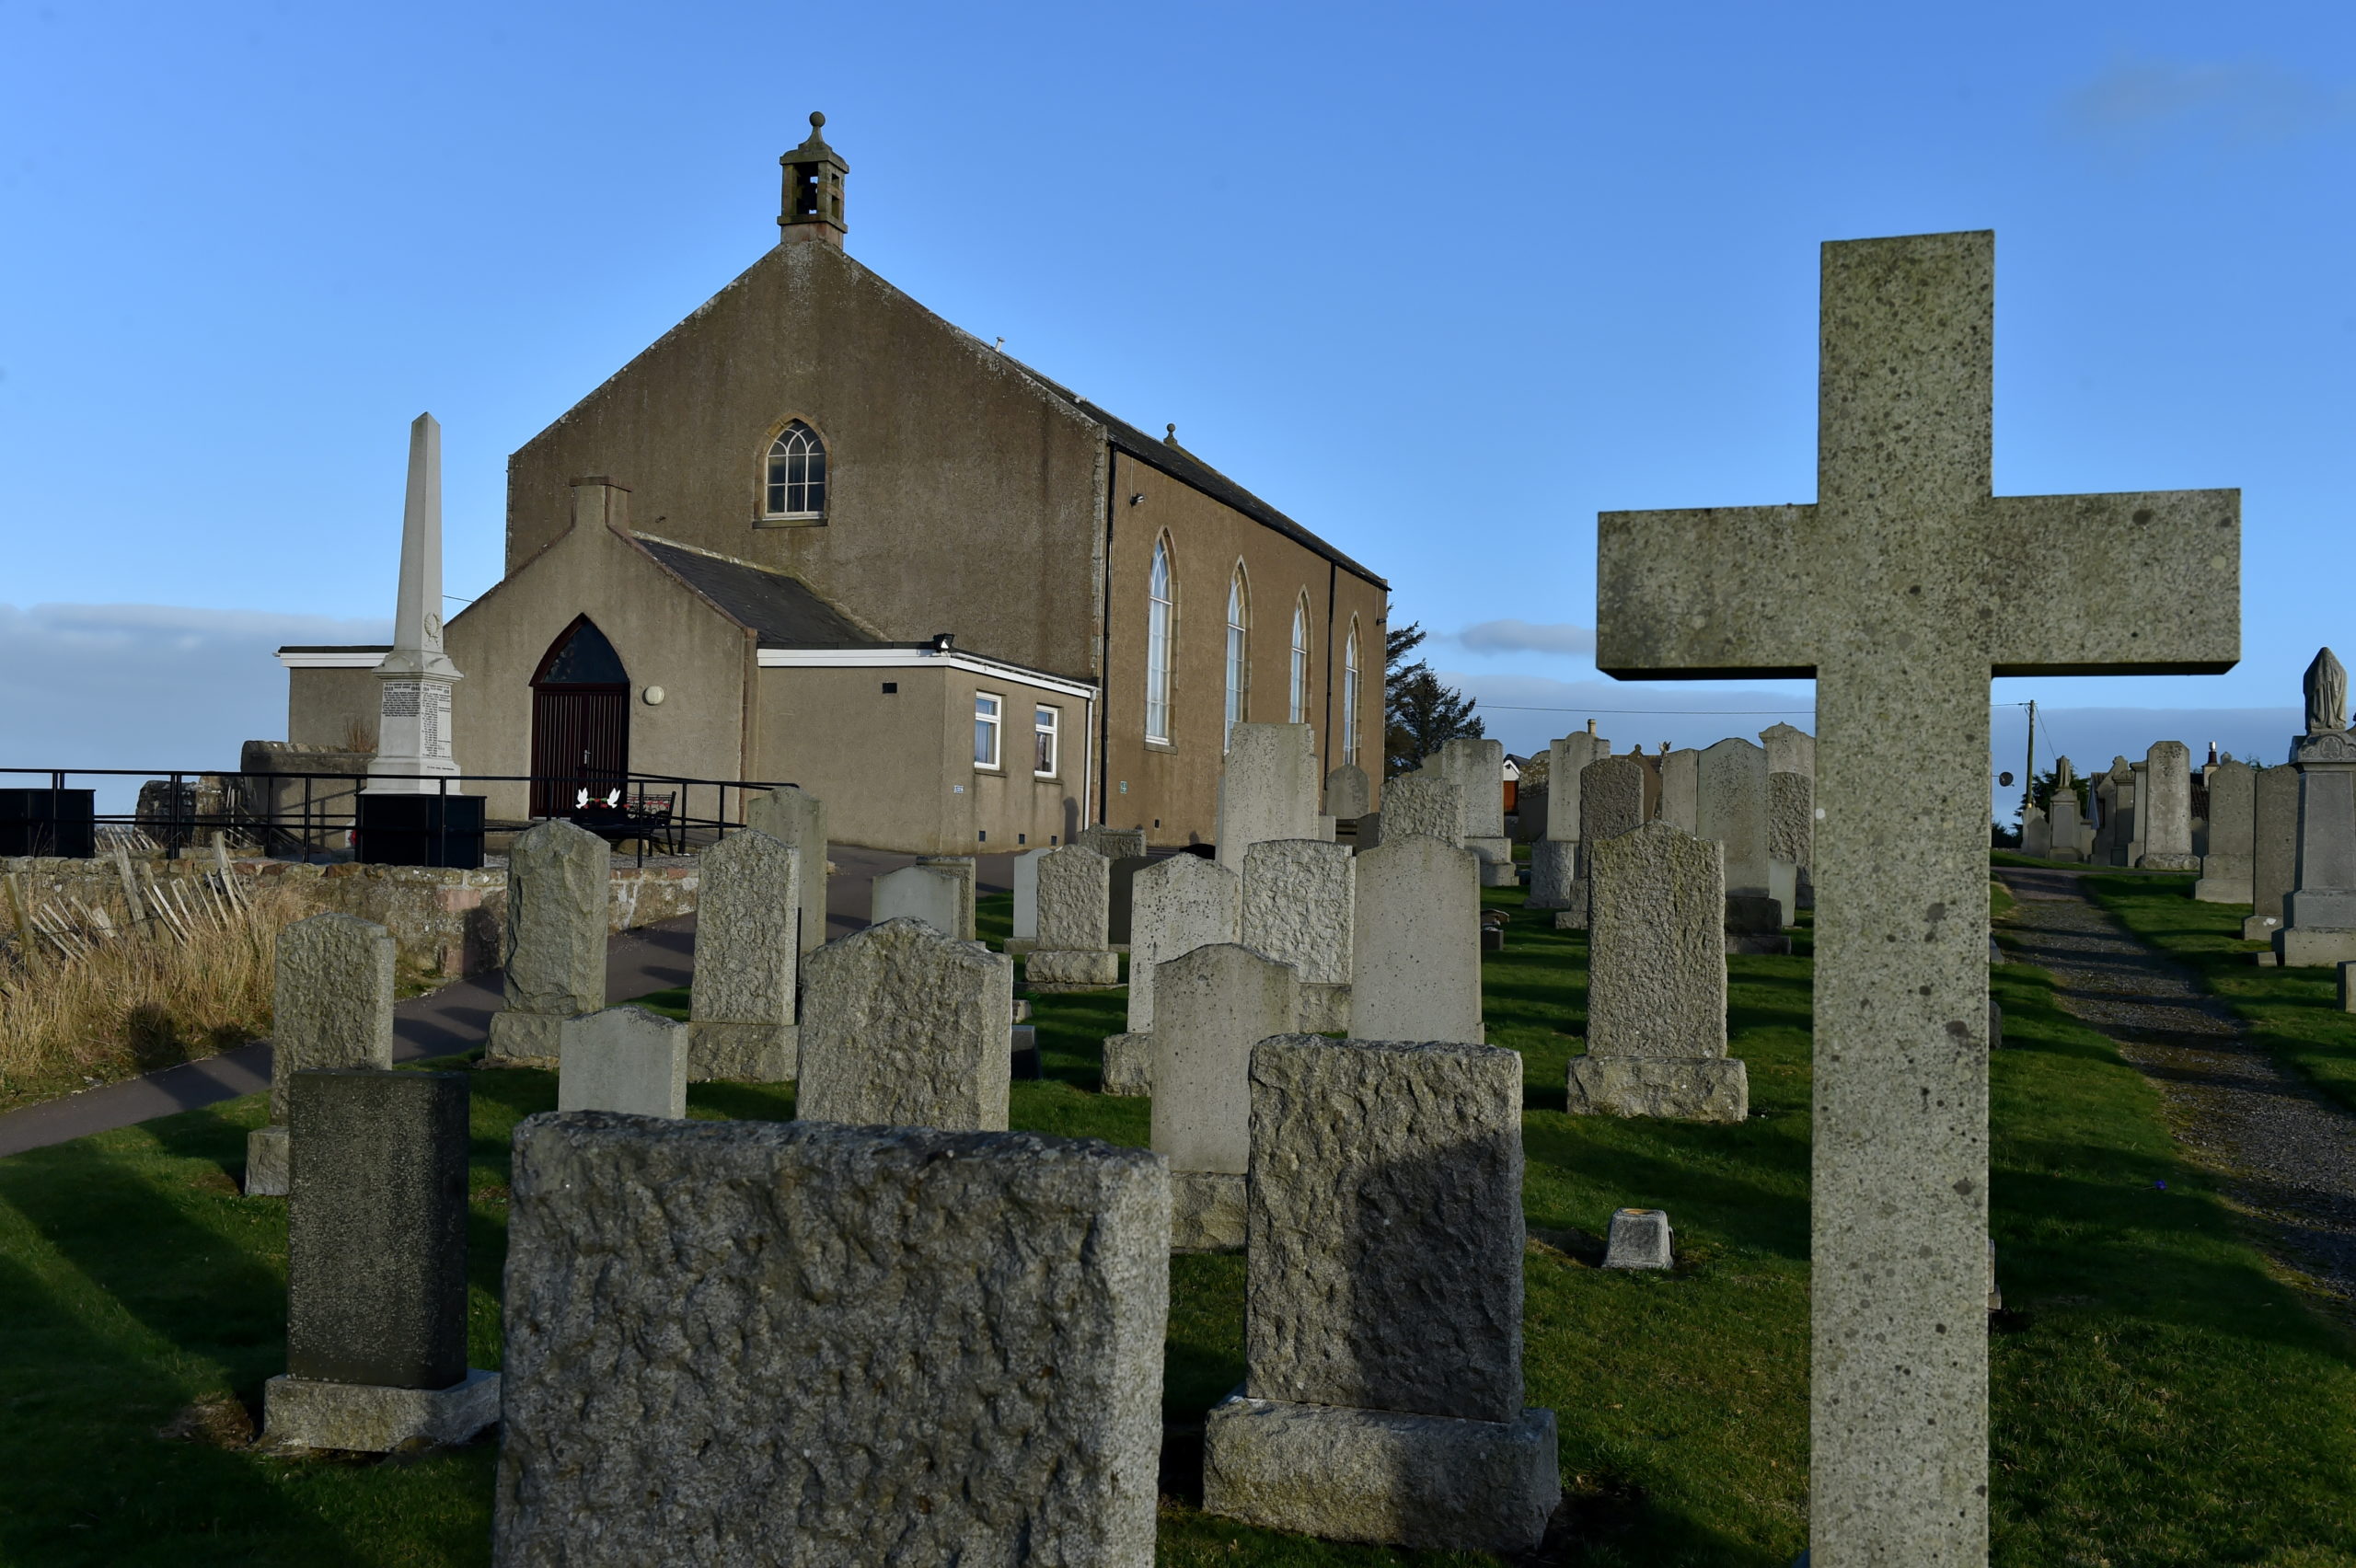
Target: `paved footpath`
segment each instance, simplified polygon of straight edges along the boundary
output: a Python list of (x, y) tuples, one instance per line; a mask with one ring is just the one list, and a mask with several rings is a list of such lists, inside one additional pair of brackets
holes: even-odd
[[(262, 1091), (269, 1087), (271, 1046), (259, 1043), (0, 1115), (0, 1158)], [(394, 1060), (405, 1062), (471, 1051), (485, 1043), (491, 1016), (502, 1005), (502, 974), (492, 970), (396, 1004)], [(691, 916), (623, 932), (608, 939), (607, 997), (615, 1004), (688, 983), (692, 974), (695, 918)], [(836, 870), (828, 884), (828, 938), (844, 936), (867, 925), (873, 877), (912, 863), (915, 857), (835, 845), (829, 854)], [(1011, 887), (1011, 856), (982, 857), (977, 892), (1005, 892)]]
[(2345, 1301), (2356, 1299), (2356, 1117), (2326, 1099), (2246, 1037), (2244, 1025), (2223, 1002), (2206, 994), (2196, 976), (2137, 940), (2087, 896), (2076, 871), (2004, 867), (1994, 873), (2017, 899), (2015, 956), (2055, 975), (2062, 1008), (2115, 1041), (2124, 1057), (2157, 1084), (2168, 1107), (2172, 1130), (2194, 1159), (2224, 1176), (2228, 1195), (2266, 1228), (2276, 1253)]

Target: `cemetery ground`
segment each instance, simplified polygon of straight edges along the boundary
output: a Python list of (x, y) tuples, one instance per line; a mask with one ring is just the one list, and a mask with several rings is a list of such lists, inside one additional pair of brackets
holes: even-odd
[[(1994, 1562), (2004, 1564), (2356, 1565), (2356, 1343), (2344, 1318), (2262, 1254), (2213, 1178), (2178, 1154), (2157, 1090), (2062, 1006), (2048, 976), (2017, 962), (1992, 970), (2007, 1045), (1993, 1057), (1992, 1223), (2006, 1310), (1992, 1316)], [(1565, 1115), (1563, 1078), (1582, 1020), (1585, 940), (1498, 889), (1484, 899), (1514, 914), (1505, 951), (1484, 957), (1490, 1034), (1526, 1060), (1528, 1401), (1558, 1412), (1566, 1505), (1540, 1562), (1784, 1568), (1806, 1542), (1809, 952), (1730, 960), (1730, 1050), (1750, 1063), (1753, 1118), (1736, 1127)], [(267, 1113), (260, 1096), (0, 1160), (0, 1564), (469, 1564), (488, 1562), (494, 1443), (387, 1458), (272, 1456), (248, 1447), (263, 1379), (284, 1366), (284, 1205), (237, 1193), (246, 1133)], [(1332, 1545), (1251, 1530), (1198, 1512), (1200, 1417), (1242, 1377), (1242, 1260), (1231, 1256), (1173, 1259), (1160, 1561), (1172, 1564), (1477, 1563), (1496, 1559)], [(1045, 1078), (1013, 1086), (1014, 1125), (1140, 1145), (1149, 1139), (1148, 1101), (1095, 1094), (1099, 1039), (1122, 1026), (1120, 992), (1035, 997)], [(470, 1363), (496, 1368), (509, 1135), (519, 1118), (555, 1104), (551, 1075), (502, 1069), (473, 1073)], [(2237, 913), (2185, 900), (2180, 878), (2096, 879), (2097, 894), (2153, 940), (2197, 958)], [(1664, 1206), (1678, 1228), (1679, 1267), (1661, 1274), (1600, 1271), (1599, 1238), (1618, 1205)], [(2310, 976), (2251, 970), (2247, 1009), (2281, 1008), (2280, 1051), (2323, 1051)], [(790, 1116), (791, 1089), (699, 1084), (689, 1098), (698, 1116)], [(983, 936), (1007, 935), (1003, 897), (981, 905)]]

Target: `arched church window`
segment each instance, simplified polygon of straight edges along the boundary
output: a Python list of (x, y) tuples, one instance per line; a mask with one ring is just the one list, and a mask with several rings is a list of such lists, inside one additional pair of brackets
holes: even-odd
[(1309, 607), (1305, 596), (1297, 602), (1292, 626), (1288, 690), (1288, 722), (1298, 723), (1306, 722), (1309, 708), (1309, 675), (1310, 664), (1309, 628)]
[(1343, 761), (1357, 766), (1358, 746), (1357, 709), (1359, 695), (1358, 633), (1357, 619), (1353, 617), (1345, 648), (1342, 703), (1342, 741)]
[(1225, 704), (1223, 748), (1230, 743), (1232, 728), (1248, 717), (1248, 585), (1242, 567), (1239, 564), (1232, 575), (1227, 610)]
[(1147, 660), (1146, 739), (1165, 743), (1170, 740), (1170, 697), (1174, 604), (1172, 576), (1167, 536), (1157, 541), (1150, 568)]
[(827, 478), (826, 451), (817, 435), (807, 424), (798, 420), (788, 424), (773, 442), (767, 458), (765, 517), (785, 519), (820, 518), (825, 511)]

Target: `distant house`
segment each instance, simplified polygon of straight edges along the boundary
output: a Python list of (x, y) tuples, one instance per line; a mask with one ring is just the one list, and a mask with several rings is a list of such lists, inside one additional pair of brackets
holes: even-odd
[(1503, 758), (1503, 809), (1507, 814), (1518, 812), (1519, 783), (1522, 767), (1530, 759), (1508, 752)]

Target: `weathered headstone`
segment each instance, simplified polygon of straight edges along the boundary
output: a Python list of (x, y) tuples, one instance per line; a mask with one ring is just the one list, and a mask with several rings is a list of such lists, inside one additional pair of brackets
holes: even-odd
[(1597, 842), (1632, 830), (1645, 820), (1645, 769), (1634, 756), (1604, 756), (1584, 769), (1581, 778), (1581, 871), (1570, 893), (1568, 905), (1555, 917), (1557, 928), (1586, 928), (1588, 917), (1588, 890), (1584, 869)]
[(286, 1196), (289, 1191), (288, 1095), (294, 1073), (315, 1068), (391, 1068), (397, 942), (387, 928), (349, 915), (331, 913), (309, 917), (281, 928), (275, 945), (270, 1122), (248, 1135), (244, 1192), (249, 1196)]
[(953, 940), (959, 940), (963, 893), (959, 879), (951, 871), (934, 866), (910, 865), (875, 878), (871, 886), (871, 925), (906, 918), (918, 920)]
[(1131, 946), (1134, 939), (1134, 882), (1138, 874), (1155, 863), (1153, 856), (1141, 855), (1116, 858), (1109, 862), (1107, 937), (1109, 946), (1117, 951)]
[(1109, 860), (1144, 857), (1148, 851), (1146, 829), (1140, 828), (1115, 828), (1099, 824), (1083, 829), (1073, 840), (1076, 844), (1091, 848)]
[(1689, 833), (1694, 833), (1699, 824), (1700, 750), (1680, 747), (1663, 755), (1659, 764), (1660, 790), (1658, 818)]
[(1016, 855), (1012, 863), (1012, 924), (1011, 940), (1027, 945), (1035, 943), (1037, 925), (1037, 868), (1039, 859), (1050, 851), (1046, 848), (1036, 848)]
[(1414, 835), (1390, 839), (1357, 857), (1349, 1034), (1357, 1039), (1408, 1039), (1479, 1043), (1484, 1040), (1481, 1008), (1478, 865), (1472, 854), (1430, 836)]
[(1466, 1043), (1396, 1043), (1292, 1035), (1263, 1042), (1253, 1051), (1245, 1389), (1212, 1409), (1205, 1434), (1205, 1511), (1268, 1528), (1334, 1539), (1434, 1549), (1522, 1552), (1537, 1547), (1559, 1496), (1553, 1412), (1522, 1406), (1521, 1062), (1518, 1053)]
[(468, 1097), (467, 1074), (305, 1068), (287, 1083), (294, 1167), (287, 1234), (287, 1372), (265, 1383), (265, 1444), (293, 1447), (386, 1453), (417, 1437), (445, 1445), (464, 1442), (500, 1416), (499, 1375), (467, 1367), (467, 1181)]
[(1296, 1021), (1275, 1032), (1330, 1032), (1348, 1030), (1352, 935), (1356, 890), (1356, 856), (1346, 847), (1311, 840), (1265, 841), (1247, 852), (1242, 888), (1242, 946), (1294, 968), (1299, 985), (1299, 1013)]
[(974, 857), (920, 855), (914, 860), (917, 866), (947, 873), (958, 881), (960, 889), (956, 928), (945, 932), (962, 940), (976, 940), (975, 906), (976, 893), (977, 864)]
[(1796, 774), (1812, 779), (1815, 773), (1815, 741), (1812, 735), (1786, 722), (1780, 721), (1757, 734), (1767, 756), (1767, 767), (1770, 773), (1784, 772)]
[(562, 1029), (558, 1105), (559, 1111), (598, 1111), (654, 1117), (685, 1117), (690, 1045), (688, 1027), (638, 1005), (622, 1005), (566, 1022)]
[(1444, 743), (1438, 760), (1438, 775), (1456, 786), (1461, 817), (1460, 842), (1481, 858), (1483, 886), (1513, 886), (1517, 881), (1509, 839), (1506, 836), (1503, 817), (1503, 744), (1497, 740), (1458, 736)]
[(1790, 907), (1785, 909), (1785, 925), (1794, 923), (1790, 909), (1812, 905), (1811, 867), (1814, 823), (1814, 780), (1812, 775), (1784, 770), (1770, 770), (1767, 778), (1767, 842), (1773, 894), (1781, 900), (1784, 888), (1791, 889)]
[(1345, 763), (1328, 772), (1324, 783), (1322, 814), (1343, 821), (1353, 822), (1367, 813), (1370, 803), (1369, 781), (1365, 770), (1353, 764)]
[(2245, 919), (2242, 934), (2245, 940), (2269, 940), (2281, 927), (2284, 899), (2295, 883), (2299, 778), (2295, 769), (2286, 767), (2270, 767), (2258, 770), (2253, 782), (2252, 915)]
[(1213, 859), (1183, 854), (1167, 858), (1140, 871), (1133, 883), (1133, 916), (1126, 1032), (1105, 1040), (1103, 1091), (1115, 1096), (1150, 1093), (1155, 974), (1159, 964), (1201, 947), (1240, 940), (1242, 877)]
[(2068, 757), (2058, 757), (2056, 764), (2057, 784), (2049, 805), (2049, 858), (2069, 861), (2087, 860), (2092, 849), (2091, 833), (2082, 819), (2075, 788), (2075, 777)]
[(2052, 838), (2050, 824), (2044, 812), (2033, 805), (2024, 807), (2020, 834), (2021, 850), (2026, 855), (2041, 859), (2051, 857)]
[(1580, 836), (1580, 781), (1584, 768), (1601, 755), (1608, 755), (1608, 744), (1590, 732), (1576, 733), (1553, 741), (1549, 746), (1547, 837), (1557, 840), (1576, 841)]
[(2253, 902), (2254, 800), (2257, 771), (2246, 763), (2226, 761), (2209, 771), (2208, 847), (2201, 863), (2201, 876), (2192, 894), (2196, 901), (2234, 904)]
[(2107, 864), (2131, 868), (2142, 833), (2138, 822), (2137, 787), (2140, 781), (2138, 769), (2122, 755), (2117, 756), (2107, 777), (2109, 788), (2106, 795), (2105, 821), (2109, 829), (2108, 858)]
[(2129, 797), (2135, 807), (2128, 827), (2131, 836), (2121, 863), (2131, 868), (2141, 867), (2144, 852), (2145, 836), (2150, 811), (2147, 760), (2138, 760), (2131, 764), (2132, 782)]
[(802, 909), (799, 938), (803, 953), (814, 951), (828, 940), (827, 910), (828, 848), (824, 802), (795, 786), (785, 786), (753, 795), (745, 806), (746, 825), (763, 832), (799, 850)]
[(1319, 837), (1321, 777), (1316, 767), (1313, 728), (1307, 724), (1242, 722), (1233, 726), (1218, 789), (1217, 855), (1220, 863), (1241, 875), (1243, 857), (1251, 844), (1266, 840)]
[[(1157, 1023), (1153, 1031), (1151, 1147), (1171, 1162), (1172, 1249), (1183, 1251), (1241, 1251), (1245, 1239), (1245, 1182), (1250, 1147), (1250, 1066), (1253, 1049), (1262, 1039), (1293, 1034), (1299, 1003), (1294, 968), (1242, 945), (1222, 944), (1199, 948), (1157, 966)], [(1255, 857), (1277, 840), (1253, 847)]]
[(1385, 787), (1381, 833), (1384, 842), (1415, 834), (1437, 838), (1461, 847), (1462, 810), (1459, 787), (1442, 777), (1428, 770), (1400, 776)]
[(699, 856), (697, 927), (687, 1073), (691, 1080), (785, 1081), (794, 1076), (797, 1065), (796, 988), (800, 962), (801, 857), (792, 847), (756, 828), (730, 834)]
[(1793, 923), (1796, 896), (1796, 884), (1778, 885), (1768, 847), (1768, 773), (1764, 749), (1738, 736), (1719, 741), (1700, 753), (1696, 837), (1716, 841), (1724, 847), (1726, 890), (1728, 894), (1769, 895), (1777, 898), (1785, 926)]
[(550, 820), (537, 824), (517, 837), (509, 855), (503, 1009), (491, 1019), (487, 1060), (551, 1066), (558, 1055), (563, 1021), (598, 1010), (605, 1005), (610, 852), (604, 840), (565, 820)]
[(1587, 1053), (1569, 1064), (1567, 1109), (1574, 1113), (1603, 1113), (1739, 1123), (1748, 1116), (1746, 1064), (1727, 1055), (1727, 994), (1723, 919), (1726, 906), (1720, 846), (1657, 821), (1595, 845), (1591, 858)]
[(2283, 922), (2273, 941), (2283, 966), (2306, 967), (2356, 960), (2356, 737), (2345, 730), (2347, 675), (2327, 647), (2319, 652), (2305, 676), (2308, 730), (2292, 743), (2291, 766), (2299, 778), (2295, 885), (2283, 900)]
[(1038, 938), (1025, 963), (1026, 984), (1034, 990), (1069, 990), (1106, 988), (1119, 984), (1119, 962), (1109, 942), (1111, 864), (1099, 853), (1080, 844), (1053, 849), (1038, 863)]
[(1655, 1209), (1623, 1208), (1615, 1210), (1610, 1220), (1604, 1267), (1624, 1269), (1669, 1269), (1674, 1264), (1672, 1230), (1666, 1211)]
[(2149, 747), (2144, 774), (2145, 790), (2141, 812), (2143, 850), (2137, 863), (2143, 870), (2200, 870), (2200, 859), (2193, 854), (2190, 810), (2190, 751), (2182, 742), (2160, 741)]
[(1985, 1009), (1990, 674), (2224, 671), (2238, 658), (2238, 493), (2221, 491), (1996, 499), (1990, 493), (1993, 237), (1984, 233), (1864, 240), (1824, 247), (1818, 495), (1815, 504), (1604, 515), (1600, 524), (1598, 664), (1615, 678), (1815, 676), (1819, 721), (1814, 1105), (1810, 1542), (1822, 1563), (1980, 1563), (1987, 1552), (1986, 1126)]
[(832, 942), (806, 960), (797, 1111), (802, 1119), (858, 1124), (931, 1127), (955, 1131), (999, 1131), (1007, 1127), (1013, 961), (976, 944), (959, 942), (921, 922), (900, 917)]
[(744, 1121), (669, 1123), (587, 1114), (531, 1117), (516, 1129), (504, 1308), (506, 1397), (494, 1512), (493, 1553), (498, 1563), (632, 1568), (656, 1563), (1084, 1563), (1146, 1568), (1153, 1562), (1169, 1229), (1167, 1175), (1149, 1151), (1047, 1136)]

